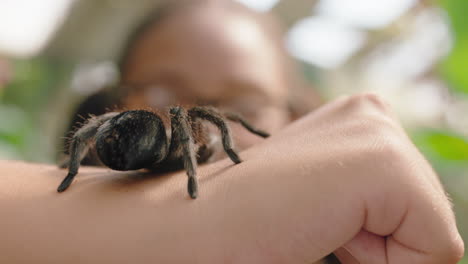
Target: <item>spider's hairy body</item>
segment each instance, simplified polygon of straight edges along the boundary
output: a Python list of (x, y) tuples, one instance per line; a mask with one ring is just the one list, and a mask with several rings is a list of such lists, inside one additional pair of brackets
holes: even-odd
[(135, 110), (123, 112), (104, 123), (98, 130), (96, 136), (96, 149), (101, 161), (110, 168), (116, 170), (135, 170), (147, 167), (150, 164), (162, 161), (167, 155), (167, 143), (165, 128), (163, 123), (160, 117), (150, 112), (142, 110)]
[(198, 186), (196, 176), (197, 164), (207, 161), (213, 152), (213, 141), (203, 121), (207, 121), (215, 125), (220, 130), (223, 148), (234, 163), (242, 162), (233, 147), (230, 129), (226, 122), (225, 118), (241, 123), (248, 131), (263, 137), (268, 137), (267, 133), (257, 130), (237, 115), (233, 114), (222, 115), (217, 109), (210, 107), (195, 107), (188, 109), (176, 106), (170, 109), (169, 114), (160, 113), (144, 110), (135, 110), (107, 113), (103, 115), (90, 118), (81, 128), (76, 131), (71, 140), (70, 149), (69, 172), (67, 176), (58, 187), (58, 192), (62, 192), (67, 189), (78, 172), (79, 165), (91, 145), (95, 144), (97, 153), (102, 163), (112, 169), (124, 171), (146, 168), (158, 170), (163, 170), (185, 168), (188, 176), (188, 192), (192, 198), (196, 198), (198, 194)]

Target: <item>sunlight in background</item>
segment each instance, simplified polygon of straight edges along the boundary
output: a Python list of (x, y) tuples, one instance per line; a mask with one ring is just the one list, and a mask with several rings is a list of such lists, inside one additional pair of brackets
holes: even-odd
[(323, 68), (335, 68), (343, 63), (355, 52), (361, 47), (365, 40), (365, 32), (350, 28), (346, 25), (335, 20), (324, 17), (309, 17), (300, 21), (289, 31), (286, 42), (288, 50), (297, 58)]
[(2, 0), (0, 3), (0, 52), (22, 57), (36, 55), (47, 43), (47, 42), (64, 19), (71, 4), (74, 0), (43, 0), (39, 1), (19, 0)]
[(321, 0), (316, 8), (316, 12), (321, 15), (325, 15), (337, 20), (347, 23), (353, 26), (361, 27), (369, 29), (375, 29), (384, 27), (400, 16), (415, 4), (417, 0), (355, 0), (351, 1), (335, 0)]
[(256, 10), (263, 12), (265, 12), (271, 9), (279, 0), (235, 0), (239, 2), (240, 2), (249, 7)]
[[(360, 49), (365, 41), (365, 32), (360, 30), (378, 29), (387, 26), (416, 4), (416, 0), (356, 0), (352, 1), (332, 0), (320, 0), (315, 9), (310, 12), (312, 16), (301, 20), (292, 28), (288, 34), (286, 42), (288, 48), (291, 54), (299, 59), (322, 68), (330, 69), (339, 67), (349, 59), (354, 53)], [(254, 9), (261, 11), (266, 11), (272, 8), (279, 0), (236, 0)]]
[(310, 12), (316, 15), (299, 21), (291, 30), (287, 38), (287, 45), (290, 52), (297, 58), (317, 66), (328, 69), (339, 67), (348, 60), (354, 53), (360, 49), (365, 41), (365, 33), (360, 29), (374, 29), (384, 27), (396, 19), (415, 4), (415, 0), (379, 0), (381, 1), (367, 0), (344, 1), (338, 0), (321, 0), (313, 11)]
[(450, 29), (445, 22), (444, 14), (439, 9), (433, 8), (429, 8), (416, 16), (412, 23), (406, 23), (403, 36), (395, 39), (384, 46), (376, 49), (369, 60), (369, 65), (368, 74), (375, 75), (382, 75), (383, 78), (397, 78), (401, 79), (414, 78), (426, 72), (431, 66), (449, 53), (451, 46), (451, 40)]

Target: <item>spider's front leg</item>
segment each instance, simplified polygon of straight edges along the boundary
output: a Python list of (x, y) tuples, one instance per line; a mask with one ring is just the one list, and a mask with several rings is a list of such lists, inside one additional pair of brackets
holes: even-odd
[(62, 192), (66, 190), (70, 185), (73, 182), (74, 178), (78, 172), (81, 160), (85, 157), (88, 151), (90, 145), (96, 134), (99, 127), (106, 121), (117, 115), (119, 113), (114, 112), (91, 118), (82, 127), (75, 132), (71, 140), (70, 151), (70, 157), (68, 165), (69, 171), (66, 177), (61, 183), (57, 189), (58, 192)]
[(196, 157), (194, 140), (192, 134), (192, 130), (189, 122), (189, 118), (186, 111), (181, 107), (172, 107), (170, 110), (171, 117), (172, 137), (172, 142), (176, 142), (181, 146), (182, 150), (183, 159), (184, 167), (187, 173), (188, 178), (188, 182), (187, 189), (190, 196), (193, 199), (197, 198), (198, 194), (198, 184), (196, 176), (197, 162)]
[(227, 112), (223, 114), (226, 118), (234, 122), (239, 123), (246, 129), (250, 132), (261, 137), (266, 138), (270, 136), (270, 134), (269, 133), (262, 130), (258, 129), (253, 126), (242, 117), (238, 114), (229, 112)]
[(223, 147), (225, 151), (229, 157), (233, 162), (237, 164), (242, 162), (242, 161), (237, 153), (234, 149), (230, 130), (228, 125), (225, 121), (223, 115), (216, 110), (215, 108), (203, 106), (197, 106), (199, 107), (194, 107), (189, 110), (189, 114), (193, 119), (197, 118), (208, 121), (215, 125), (220, 130), (221, 134)]

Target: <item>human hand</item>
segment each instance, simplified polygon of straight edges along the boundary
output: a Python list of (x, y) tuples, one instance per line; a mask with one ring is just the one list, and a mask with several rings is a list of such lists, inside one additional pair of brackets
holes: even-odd
[[(346, 240), (347, 227), (353, 226), (352, 222), (360, 220), (360, 224), (354, 223), (354, 228), (360, 226), (359, 231), (351, 237), (334, 252), (343, 263), (456, 263), (463, 256), (464, 246), (458, 233), (450, 203), (435, 173), (407, 137), (386, 104), (374, 95), (361, 95), (348, 98), (344, 98), (331, 103), (293, 125), (283, 132), (284, 137), (295, 138), (294, 134), (301, 130), (309, 131), (309, 135), (294, 139), (303, 143), (298, 145), (288, 139), (288, 145), (297, 148), (297, 145), (315, 147), (320, 157), (312, 157), (311, 153), (297, 154), (297, 149), (285, 152), (295, 156), (298, 164), (307, 164), (302, 159), (309, 156), (313, 162), (307, 167), (301, 166), (307, 175), (311, 169), (325, 177), (324, 186), (316, 188), (320, 193), (323, 203), (329, 203), (333, 215), (318, 216), (326, 223), (336, 225), (337, 237), (324, 239), (321, 247), (327, 247), (325, 241), (329, 240), (331, 246), (334, 242)], [(331, 197), (324, 201), (327, 192)], [(334, 218), (341, 213), (339, 220)], [(341, 199), (341, 204), (334, 199)], [(324, 231), (331, 228), (324, 226)], [(333, 231), (325, 236), (332, 235)]]

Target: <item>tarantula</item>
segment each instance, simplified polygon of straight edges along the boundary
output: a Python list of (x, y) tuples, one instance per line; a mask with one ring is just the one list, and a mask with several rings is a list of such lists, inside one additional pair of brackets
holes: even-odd
[(177, 106), (170, 108), (168, 115), (145, 110), (135, 110), (120, 112), (110, 112), (102, 115), (89, 118), (82, 127), (77, 130), (71, 139), (69, 160), (62, 166), (70, 168), (68, 174), (58, 187), (57, 192), (63, 192), (68, 188), (77, 174), (80, 163), (88, 151), (89, 147), (94, 144), (98, 155), (102, 163), (112, 169), (122, 171), (143, 169), (172, 169), (185, 168), (188, 176), (188, 192), (191, 198), (195, 199), (198, 194), (198, 185), (196, 175), (197, 163), (205, 162), (213, 153), (213, 144), (207, 129), (201, 121), (207, 121), (213, 124), (220, 130), (223, 148), (231, 160), (237, 164), (241, 162), (238, 153), (233, 148), (231, 133), (225, 118), (239, 123), (250, 132), (259, 136), (266, 138), (269, 134), (255, 128), (238, 115), (231, 113), (220, 113), (215, 107), (199, 106), (187, 109)]

